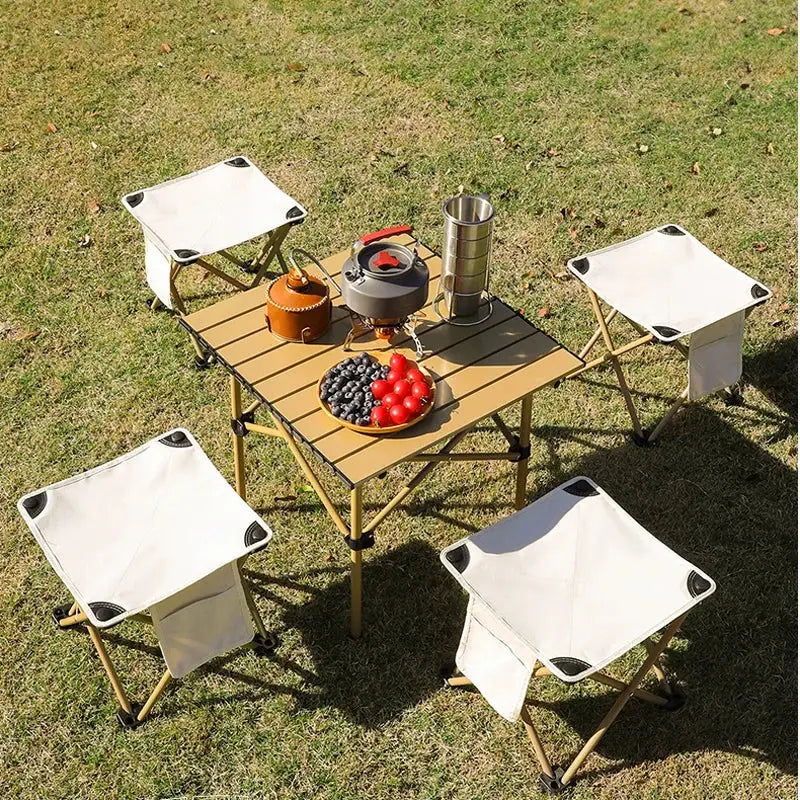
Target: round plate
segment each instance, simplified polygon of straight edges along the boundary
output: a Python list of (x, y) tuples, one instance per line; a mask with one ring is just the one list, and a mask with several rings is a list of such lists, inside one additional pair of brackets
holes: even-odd
[[(324, 413), (338, 424), (351, 430), (361, 433), (373, 435), (383, 435), (398, 432), (411, 427), (426, 418), (433, 408), (436, 400), (436, 385), (430, 373), (423, 365), (417, 364), (417, 367), (428, 379), (431, 390), (431, 397), (428, 403), (424, 404), (422, 412), (415, 418), (403, 424), (380, 428), (373, 425), (367, 427), (359, 426), (334, 416), (331, 412), (328, 405), (320, 398), (320, 391), (322, 383), (329, 369), (319, 379), (317, 389), (318, 402)], [(392, 352), (381, 352), (376, 356), (368, 352), (371, 361), (388, 365)]]

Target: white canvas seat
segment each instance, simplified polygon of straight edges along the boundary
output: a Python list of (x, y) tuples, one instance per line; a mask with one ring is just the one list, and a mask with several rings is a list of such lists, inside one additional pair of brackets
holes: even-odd
[[(286, 268), (280, 247), (291, 226), (302, 222), (307, 212), (302, 206), (273, 183), (246, 156), (236, 156), (190, 174), (149, 188), (127, 193), (122, 199), (123, 205), (142, 226), (145, 239), (145, 263), (147, 280), (158, 301), (169, 309), (176, 307), (181, 314), (186, 314), (185, 304), (176, 287), (177, 276), (185, 266), (196, 263), (241, 290), (254, 287), (263, 279), (273, 258), (277, 258), (282, 268)], [(251, 261), (245, 262), (228, 253), (228, 249), (260, 237), (265, 237), (262, 247)], [(217, 253), (254, 277), (245, 283), (207, 261), (206, 257)]]
[[(743, 337), (745, 313), (755, 305), (765, 302), (772, 294), (767, 287), (727, 263), (680, 226), (670, 223), (623, 242), (571, 259), (568, 263), (569, 270), (587, 286), (599, 327), (580, 355), (586, 358), (602, 335), (607, 352), (601, 357), (587, 363), (577, 374), (611, 360), (633, 421), (636, 436), (642, 442), (654, 440), (666, 422), (686, 400), (694, 400), (736, 384), (741, 375)], [(618, 361), (618, 356), (654, 341), (676, 345), (689, 361), (689, 384), (665, 417), (648, 435), (643, 432)], [(615, 349), (607, 326), (618, 313), (641, 334), (635, 341)], [(598, 300), (603, 300), (612, 309), (606, 315), (602, 311)], [(690, 339), (688, 349), (678, 341), (686, 337)]]
[[(473, 684), (505, 719), (516, 721), (521, 715), (536, 748), (540, 743), (524, 703), (531, 676), (553, 675), (570, 684), (589, 677), (623, 691), (614, 718), (631, 694), (667, 707), (676, 706), (677, 698), (656, 661), (690, 609), (716, 589), (713, 579), (653, 537), (589, 478), (579, 477), (565, 483), (529, 506), (486, 529), (443, 550), (442, 562), (470, 595), (467, 617), (456, 657), (459, 674), (449, 679), (451, 685)], [(644, 641), (650, 654), (643, 669), (629, 685), (603, 674), (603, 668)], [(566, 785), (600, 737), (576, 764), (560, 774), (539, 751), (545, 784)], [(661, 694), (646, 693), (638, 685), (652, 667), (660, 682)], [(652, 634), (667, 628), (657, 644), (650, 642)], [(598, 730), (604, 731), (613, 719), (606, 719)]]
[(18, 502), (18, 509), (49, 561), (74, 598), (73, 604), (55, 610), (54, 619), (62, 629), (85, 622), (102, 658), (121, 705), (120, 721), (130, 727), (144, 720), (156, 698), (142, 709), (133, 707), (126, 698), (98, 632), (132, 617), (153, 623), (168, 668), (162, 680), (164, 687), (169, 677), (179, 678), (215, 657), (252, 641), (266, 648), (268, 636), (239, 570), (241, 559), (269, 544), (273, 532), (226, 482), (189, 432), (178, 428), (156, 438), (129, 453), (89, 471), (28, 494)]

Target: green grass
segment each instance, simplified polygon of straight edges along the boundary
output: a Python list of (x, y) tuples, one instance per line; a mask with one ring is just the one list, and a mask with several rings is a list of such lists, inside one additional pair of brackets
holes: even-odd
[[(535, 399), (530, 499), (573, 474), (590, 474), (658, 537), (716, 577), (720, 590), (690, 617), (668, 660), (692, 695), (682, 714), (669, 716), (632, 702), (586, 766), (572, 798), (788, 798), (796, 796), (796, 23), (790, 2), (501, 2), (172, 2), (21, 2), (0, 7), (0, 148), (0, 197), (0, 638), (0, 784), (5, 798), (147, 798), (193, 794), (279, 798), (513, 798), (534, 796), (535, 762), (520, 728), (503, 722), (478, 695), (441, 691), (435, 674), (457, 644), (466, 598), (436, 561), (440, 547), (509, 513), (513, 478), (506, 464), (444, 466), (380, 532), (365, 569), (366, 634), (358, 643), (346, 638), (348, 553), (287, 452), (277, 442), (248, 439), (252, 501), (278, 533), (269, 551), (249, 563), (260, 605), (284, 641), (274, 662), (234, 653), (174, 685), (149, 724), (131, 735), (115, 729), (112, 695), (83, 634), (55, 634), (47, 614), (66, 594), (13, 507), (20, 494), (107, 460), (173, 425), (187, 424), (229, 479), (231, 472), (224, 374), (191, 370), (189, 342), (170, 316), (145, 311), (141, 233), (117, 200), (123, 193), (245, 152), (311, 212), (291, 240), (322, 255), (342, 249), (360, 233), (407, 220), (435, 247), (441, 234), (440, 202), (461, 186), (490, 193), (497, 207), (494, 290), (533, 317), (546, 304), (545, 330), (576, 350), (591, 331), (590, 311), (578, 284), (560, 277), (566, 258), (671, 221), (681, 223), (729, 261), (773, 287), (776, 297), (752, 315), (747, 326), (745, 406), (732, 409), (715, 398), (684, 410), (656, 448), (641, 450), (627, 444), (628, 418), (607, 371), (539, 395)], [(566, 762), (612, 701), (604, 689), (545, 681), (536, 685), (537, 720), (558, 764)], [(683, 383), (685, 365), (659, 347), (625, 365), (646, 422), (656, 418)], [(152, 634), (132, 624), (110, 632), (112, 652), (135, 699), (142, 699), (161, 671)], [(398, 470), (365, 491), (374, 510), (405, 472)], [(194, 308), (220, 297), (218, 284), (194, 280)], [(496, 450), (499, 438), (486, 426), (472, 444)], [(631, 676), (640, 652), (616, 667)], [(325, 477), (338, 502), (347, 502), (344, 489)]]

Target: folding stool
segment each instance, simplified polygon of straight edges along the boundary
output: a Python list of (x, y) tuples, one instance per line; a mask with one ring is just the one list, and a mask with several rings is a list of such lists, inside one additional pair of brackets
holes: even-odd
[[(716, 589), (712, 579), (650, 535), (596, 484), (584, 476), (567, 481), (532, 504), (488, 528), (443, 550), (440, 560), (470, 595), (466, 620), (453, 668), (444, 668), (447, 686), (474, 685), (497, 712), (512, 723), (521, 717), (541, 768), (540, 786), (550, 794), (566, 787), (632, 695), (671, 711), (682, 706), (686, 696), (669, 682), (658, 660), (692, 608)], [(588, 678), (619, 691), (617, 700), (566, 770), (552, 766), (526, 706), (530, 678), (550, 675), (571, 684)], [(649, 654), (628, 684), (600, 670), (642, 642)], [(640, 687), (650, 670), (656, 675), (658, 687), (654, 692)], [(660, 638), (654, 642), (650, 637), (663, 628)]]
[[(156, 297), (150, 304), (153, 309), (160, 303), (171, 310), (174, 306), (181, 315), (186, 315), (185, 303), (175, 284), (178, 276), (185, 267), (195, 263), (240, 290), (252, 288), (262, 281), (273, 259), (277, 259), (285, 272), (286, 267), (280, 248), (291, 227), (302, 222), (306, 215), (306, 210), (269, 180), (246, 156), (236, 156), (185, 176), (145, 189), (126, 194), (122, 199), (123, 206), (141, 223), (145, 239), (145, 263), (147, 280)], [(229, 249), (258, 237), (265, 237), (253, 260), (246, 262), (229, 253)], [(254, 276), (246, 282), (235, 277), (209, 262), (206, 257), (216, 254)], [(196, 340), (192, 339), (197, 354), (196, 365), (203, 366), (207, 361), (207, 356)]]
[[(568, 263), (569, 270), (586, 285), (598, 327), (579, 355), (586, 359), (601, 337), (607, 351), (575, 372), (572, 377), (610, 361), (633, 423), (635, 441), (640, 444), (652, 443), (684, 403), (736, 385), (742, 373), (742, 348), (745, 314), (772, 295), (768, 288), (733, 267), (707, 248), (679, 225), (669, 224), (623, 242), (571, 259)], [(689, 383), (663, 417), (649, 432), (643, 430), (618, 358), (650, 342), (672, 344), (689, 362)], [(618, 347), (614, 345), (609, 329), (610, 322), (619, 314), (640, 334), (637, 339)], [(602, 312), (600, 298), (609, 305), (610, 311)], [(739, 398), (734, 389), (731, 397), (735, 401)], [(688, 346), (679, 341), (688, 336)]]
[[(269, 655), (277, 642), (266, 630), (240, 570), (247, 556), (267, 546), (273, 532), (227, 483), (188, 431), (177, 428), (104, 465), (28, 494), (18, 502), (19, 511), (53, 567), (75, 600), (53, 610), (53, 621), (61, 630), (85, 624), (121, 707), (116, 718), (124, 728), (134, 728), (144, 721), (171, 678), (180, 678), (215, 657), (251, 642), (258, 655)], [(101, 631), (131, 618), (154, 625), (167, 669), (143, 706), (130, 702), (105, 647)]]

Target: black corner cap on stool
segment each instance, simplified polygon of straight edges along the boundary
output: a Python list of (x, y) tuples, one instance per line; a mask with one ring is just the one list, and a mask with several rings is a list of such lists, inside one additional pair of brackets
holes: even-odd
[(142, 202), (144, 198), (144, 193), (140, 191), (129, 195), (125, 197), (125, 200), (131, 208), (138, 206)]
[(668, 326), (660, 326), (654, 325), (653, 328), (661, 338), (673, 338), (680, 335), (680, 331)]
[(265, 636), (259, 633), (255, 634), (252, 641), (252, 649), (255, 655), (259, 657), (269, 657), (274, 655), (280, 643), (279, 637), (274, 632), (266, 632)]
[(248, 527), (245, 532), (244, 541), (246, 547), (249, 547), (259, 542), (261, 542), (267, 539), (268, 533), (258, 522), (254, 521)]
[(660, 233), (671, 236), (682, 236), (686, 233), (674, 225), (668, 225), (664, 227), (659, 229)]
[(182, 448), (191, 447), (192, 443), (183, 431), (176, 431), (168, 435), (159, 439), (159, 442), (169, 447)]
[(688, 697), (686, 693), (683, 689), (676, 686), (670, 686), (671, 691), (667, 692), (660, 688), (656, 693), (657, 695), (664, 698), (667, 702), (662, 705), (656, 707), (664, 711), (674, 712), (683, 708), (687, 701)]
[(80, 630), (82, 626), (78, 625), (61, 626), (60, 621), (70, 616), (70, 612), (73, 604), (67, 603), (53, 608), (51, 614), (51, 619), (56, 628), (61, 631), (76, 630)]
[(242, 157), (237, 157), (225, 161), (225, 164), (234, 167), (240, 168), (249, 167), (250, 163), (246, 159)]
[(466, 544), (463, 544), (447, 552), (444, 556), (450, 564), (452, 564), (459, 573), (463, 573), (470, 561), (470, 555)]
[(439, 672), (439, 676), (442, 681), (444, 688), (450, 689), (457, 688), (449, 683), (449, 678), (453, 677), (457, 667), (454, 662), (446, 662), (440, 666)]
[(107, 622), (125, 613), (125, 609), (118, 605), (113, 603), (102, 601), (88, 603), (88, 605), (94, 615), (100, 622)]
[(571, 657), (556, 657), (549, 659), (551, 663), (565, 674), (571, 677), (592, 668), (591, 665), (583, 660)]
[(572, 267), (580, 273), (580, 274), (585, 275), (588, 271), (590, 266), (588, 258), (582, 257), (572, 262)]
[(566, 492), (573, 495), (583, 497), (587, 497), (599, 494), (598, 490), (590, 483), (584, 479), (579, 479), (561, 488)]
[(199, 256), (199, 251), (192, 249), (185, 249), (176, 249), (173, 251), (179, 259), (192, 259), (197, 256)]
[(303, 216), (303, 212), (299, 207), (295, 205), (286, 212), (286, 219), (291, 220), (296, 219)]
[(37, 517), (44, 509), (47, 503), (47, 496), (46, 492), (41, 492), (37, 494), (26, 498), (22, 502), (22, 506), (31, 518)]
[(751, 287), (751, 296), (755, 299), (760, 299), (768, 296), (769, 292), (762, 286), (756, 283)]
[(686, 584), (689, 592), (692, 597), (698, 597), (704, 594), (710, 589), (711, 585), (710, 581), (709, 581), (694, 570), (691, 570), (688, 576)]
[(547, 775), (546, 773), (541, 773), (539, 777), (539, 787), (545, 794), (552, 795), (560, 793), (566, 786), (561, 782), (565, 771), (559, 767), (553, 767), (554, 776)]
[(144, 723), (137, 718), (142, 708), (141, 704), (132, 703), (130, 713), (121, 708), (117, 712), (116, 718), (121, 727), (126, 730), (133, 730)]

